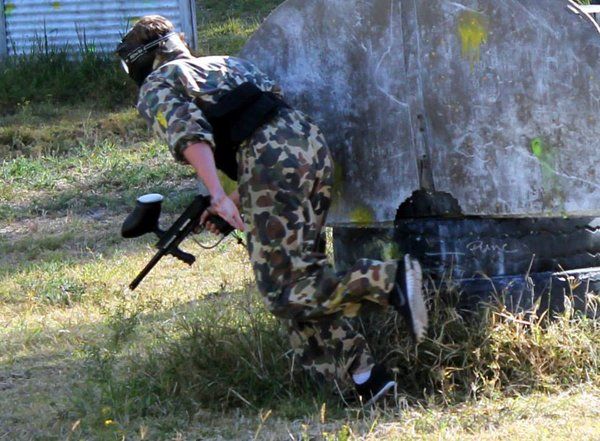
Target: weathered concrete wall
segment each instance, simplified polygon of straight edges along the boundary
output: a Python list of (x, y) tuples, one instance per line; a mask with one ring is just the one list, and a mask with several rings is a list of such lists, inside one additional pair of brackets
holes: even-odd
[(329, 220), (334, 225), (374, 224), (393, 220), (397, 206), (424, 182), (419, 163), (422, 157), (431, 170), (435, 189), (451, 193), (459, 202), (465, 214), (499, 216), (599, 215), (600, 211), (600, 180), (595, 170), (600, 158), (600, 126), (596, 123), (600, 110), (600, 36), (596, 24), (584, 14), (576, 15), (566, 0), (426, 0), (288, 0), (269, 17), (241, 53), (281, 82), (291, 102), (311, 115), (322, 127), (331, 146), (336, 164), (334, 205)]

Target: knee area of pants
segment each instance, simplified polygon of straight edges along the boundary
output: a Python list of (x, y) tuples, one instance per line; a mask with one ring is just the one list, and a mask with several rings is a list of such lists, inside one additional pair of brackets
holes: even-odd
[(295, 308), (289, 301), (285, 300), (277, 299), (265, 298), (265, 302), (268, 310), (272, 314), (279, 319), (293, 319), (298, 316), (298, 308)]

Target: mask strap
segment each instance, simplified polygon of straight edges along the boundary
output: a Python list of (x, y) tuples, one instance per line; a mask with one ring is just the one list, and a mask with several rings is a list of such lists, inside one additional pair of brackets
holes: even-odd
[(172, 36), (177, 34), (176, 32), (172, 32), (166, 35), (143, 46), (139, 47), (128, 54), (123, 60), (127, 63), (134, 63), (138, 59), (160, 44), (162, 42), (168, 39)]

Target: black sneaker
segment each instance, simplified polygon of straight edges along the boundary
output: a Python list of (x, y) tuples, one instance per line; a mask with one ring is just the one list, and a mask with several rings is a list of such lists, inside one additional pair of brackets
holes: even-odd
[(376, 364), (372, 370), (369, 379), (365, 382), (361, 384), (355, 384), (355, 387), (360, 399), (364, 406), (369, 406), (373, 404), (378, 400), (387, 394), (390, 390), (395, 389), (397, 383), (394, 380), (393, 376), (382, 365)]
[(389, 301), (395, 308), (406, 320), (411, 333), (415, 340), (419, 342), (425, 337), (428, 325), (428, 317), (422, 287), (422, 271), (419, 262), (406, 254), (403, 261), (399, 260), (396, 275), (396, 282), (391, 292)]

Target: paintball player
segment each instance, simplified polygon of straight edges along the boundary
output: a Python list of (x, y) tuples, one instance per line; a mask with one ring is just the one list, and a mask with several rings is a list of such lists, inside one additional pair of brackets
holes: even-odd
[[(421, 286), (421, 269), (419, 263), (408, 256), (399, 261), (380, 261), (361, 259), (343, 276), (336, 275), (323, 252), (322, 231), (330, 203), (332, 175), (332, 162), (326, 142), (318, 127), (305, 115), (285, 104), (280, 87), (248, 61), (226, 56), (194, 57), (171, 23), (161, 16), (145, 16), (124, 37), (116, 50), (124, 68), (140, 88), (137, 107), (142, 116), (159, 136), (166, 141), (175, 160), (191, 165), (210, 193), (212, 214), (217, 214), (234, 227), (247, 232), (247, 245), (257, 284), (268, 309), (283, 322), (289, 333), (296, 360), (318, 380), (327, 382), (351, 380), (364, 404), (374, 402), (396, 386), (393, 375), (383, 365), (375, 363), (364, 337), (354, 329), (348, 318), (356, 315), (364, 301), (394, 307), (405, 319), (412, 335), (418, 341), (425, 336), (428, 319)], [(230, 195), (225, 193), (217, 175), (217, 168), (236, 180), (239, 188)]]

